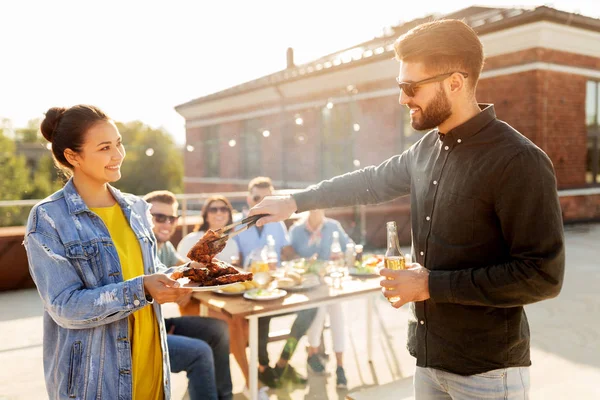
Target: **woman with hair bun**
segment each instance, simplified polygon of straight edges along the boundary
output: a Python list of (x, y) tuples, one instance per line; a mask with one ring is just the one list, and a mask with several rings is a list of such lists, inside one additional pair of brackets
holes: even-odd
[[(121, 178), (120, 170), (125, 154), (121, 136), (114, 122), (98, 108), (90, 105), (79, 105), (69, 108), (50, 108), (41, 124), (42, 135), (51, 143), (55, 162), (70, 178), (64, 187), (33, 207), (28, 220), (25, 239), (30, 271), (44, 304), (44, 365), (47, 391), (51, 399), (75, 398), (80, 399), (170, 399), (170, 375), (166, 334), (159, 304), (176, 301), (190, 292), (158, 270), (165, 270), (157, 258), (156, 245), (149, 217), (149, 205), (139, 197), (122, 193), (109, 184)], [(216, 398), (214, 388), (208, 387), (202, 398)], [(200, 394), (190, 392), (191, 398), (200, 398)]]

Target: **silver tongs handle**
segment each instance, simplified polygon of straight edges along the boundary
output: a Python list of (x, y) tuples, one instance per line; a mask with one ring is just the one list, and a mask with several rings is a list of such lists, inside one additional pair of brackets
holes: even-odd
[[(250, 216), (243, 219), (242, 220), (215, 231), (221, 235), (226, 235), (227, 233), (230, 238), (246, 230), (255, 224), (259, 219), (263, 217), (268, 216), (268, 214), (257, 214), (259, 215)], [(229, 232), (241, 225), (246, 225), (245, 227), (232, 233)]]

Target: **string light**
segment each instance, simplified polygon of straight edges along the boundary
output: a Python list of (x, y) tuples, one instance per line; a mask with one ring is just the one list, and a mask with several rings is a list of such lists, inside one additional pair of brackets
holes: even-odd
[(328, 101), (326, 107), (330, 110), (332, 109), (334, 105), (333, 104), (330, 100), (329, 103)]
[(235, 139), (231, 139), (230, 141), (229, 139), (228, 145), (231, 147), (235, 147), (236, 145), (236, 141)]
[(194, 146), (190, 145), (188, 145), (187, 144), (186, 149), (189, 152), (193, 152), (194, 150)]
[(148, 148), (145, 152), (146, 156), (150, 157), (153, 156), (154, 152), (154, 149), (152, 148)]
[(361, 164), (359, 160), (357, 159), (356, 158), (353, 162), (353, 165), (357, 168), (359, 168)]
[(357, 132), (360, 130), (360, 125), (358, 123), (354, 123), (353, 125), (353, 129), (356, 133)]
[(270, 136), (270, 131), (268, 130), (263, 130), (262, 134), (264, 138), (265, 137), (266, 138)]
[(300, 125), (299, 126), (303, 125), (303, 119), (301, 117), (297, 116), (295, 119), (295, 120), (296, 125)]

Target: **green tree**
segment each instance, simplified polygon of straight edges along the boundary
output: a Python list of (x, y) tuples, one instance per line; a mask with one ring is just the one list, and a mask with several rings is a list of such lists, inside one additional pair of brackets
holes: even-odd
[(49, 155), (45, 155), (40, 158), (32, 177), (32, 185), (30, 193), (22, 198), (37, 199), (42, 199), (55, 192), (64, 186), (65, 181), (64, 177), (55, 166), (53, 158)]
[[(31, 192), (32, 185), (30, 179), (30, 173), (27, 168), (25, 157), (15, 155), (15, 142), (0, 132), (0, 176), (3, 176), (0, 180), (0, 200), (15, 200), (22, 199)], [(25, 225), (28, 210), (21, 207), (2, 207), (0, 210), (0, 226), (4, 226)]]
[(27, 127), (23, 128), (19, 128), (15, 130), (16, 141), (17, 140), (27, 143), (31, 143), (42, 142), (43, 138), (39, 129), (41, 122), (41, 118), (36, 118), (28, 121)]
[(165, 189), (177, 193), (182, 192), (183, 182), (183, 162), (182, 151), (175, 146), (172, 136), (162, 129), (154, 129), (138, 121), (126, 123), (117, 123), (127, 154), (122, 167), (122, 178), (113, 184), (122, 191), (139, 195), (143, 195), (151, 191)]

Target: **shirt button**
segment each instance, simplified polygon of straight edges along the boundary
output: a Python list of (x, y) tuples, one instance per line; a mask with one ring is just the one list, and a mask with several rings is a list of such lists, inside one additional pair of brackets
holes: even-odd
[(445, 150), (449, 150), (449, 146), (445, 146), (444, 148)]
[(427, 221), (430, 221), (431, 218), (428, 216), (426, 218)]
[(137, 299), (136, 298), (133, 302), (133, 303), (135, 306), (139, 306), (140, 305), (140, 301)]
[(422, 320), (420, 320), (420, 324), (423, 325), (424, 325), (425, 322)]
[(420, 251), (420, 255), (423, 256), (424, 254), (424, 252), (422, 251)]
[(438, 182), (436, 181), (438, 180), (434, 180), (433, 183), (435, 185), (437, 185)]
[(458, 139), (457, 142), (460, 143), (463, 141), (460, 139)]

